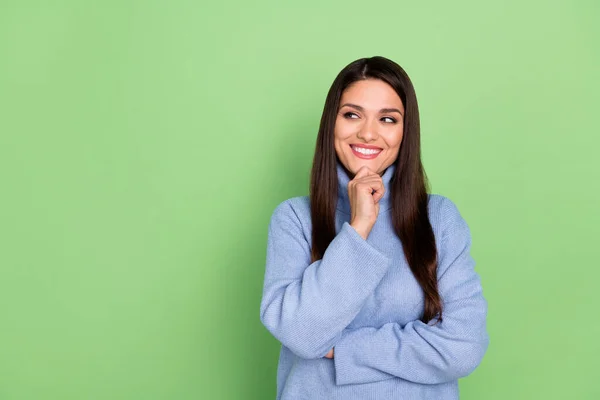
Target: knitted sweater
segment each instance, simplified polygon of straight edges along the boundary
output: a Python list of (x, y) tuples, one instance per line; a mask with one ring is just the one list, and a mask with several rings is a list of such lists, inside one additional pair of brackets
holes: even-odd
[[(469, 227), (451, 199), (437, 194), (428, 194), (428, 213), (434, 232), (438, 254), (438, 287), (443, 303), (443, 322), (434, 325), (435, 319), (426, 324), (419, 320), (424, 310), (424, 295), (405, 258), (401, 243), (392, 228), (390, 180), (395, 169), (395, 164), (388, 167), (382, 177), (386, 190), (381, 200), (378, 218), (366, 240), (350, 225), (350, 205), (347, 188), (350, 179), (338, 161), (338, 200), (336, 214), (336, 235), (320, 260), (310, 263), (311, 221), (309, 196), (296, 197), (283, 201), (275, 209), (269, 222), (263, 292), (260, 309), (260, 318), (267, 330), (282, 344), (278, 361), (276, 400), (299, 399), (429, 399), (443, 400), (459, 398), (458, 379), (471, 373), (481, 361), (489, 343), (486, 325), (487, 302), (483, 295), (479, 275), (474, 269), (475, 262), (470, 254), (471, 240)], [(323, 357), (333, 348), (333, 359)]]

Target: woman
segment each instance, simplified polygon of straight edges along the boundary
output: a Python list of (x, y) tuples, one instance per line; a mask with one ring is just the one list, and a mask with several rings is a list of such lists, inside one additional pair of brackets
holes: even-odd
[(312, 170), (309, 196), (291, 198), (280, 203), (273, 212), (269, 226), (263, 296), (261, 303), (261, 322), (282, 343), (277, 374), (277, 399), (459, 399), (458, 379), (471, 373), (481, 361), (489, 343), (486, 327), (487, 304), (470, 250), (471, 240), (469, 227), (452, 201), (441, 195), (427, 193), (427, 180), (420, 157), (420, 131), (418, 105), (413, 86), (404, 69), (384, 56), (354, 60), (339, 73), (328, 92), (320, 124)]

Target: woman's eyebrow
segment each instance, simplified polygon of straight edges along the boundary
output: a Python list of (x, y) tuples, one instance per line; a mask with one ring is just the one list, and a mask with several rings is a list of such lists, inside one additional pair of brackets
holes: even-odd
[[(403, 116), (403, 114), (399, 109), (395, 108), (384, 108), (379, 110), (380, 113), (385, 113), (396, 112)], [(364, 107), (354, 104), (350, 103), (346, 103), (339, 107), (341, 108), (347, 106), (354, 108), (360, 111), (364, 111)]]

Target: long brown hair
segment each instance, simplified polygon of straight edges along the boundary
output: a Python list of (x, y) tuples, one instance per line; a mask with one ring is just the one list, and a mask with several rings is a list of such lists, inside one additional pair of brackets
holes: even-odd
[(422, 164), (420, 152), (420, 128), (418, 104), (413, 84), (402, 67), (385, 57), (375, 56), (354, 61), (341, 70), (335, 79), (327, 95), (320, 123), (311, 173), (310, 196), (312, 227), (312, 242), (311, 257), (313, 262), (322, 258), (325, 251), (335, 236), (335, 214), (338, 192), (338, 183), (336, 166), (337, 156), (334, 145), (334, 129), (340, 101), (343, 91), (355, 81), (367, 79), (379, 79), (390, 85), (401, 99), (405, 109), (403, 121), (403, 137), (395, 164), (396, 169), (390, 183), (392, 211), (391, 216), (394, 229), (401, 241), (406, 259), (414, 275), (424, 292), (424, 312), (420, 320), (426, 323), (438, 314), (437, 322), (442, 322), (442, 304), (437, 285), (437, 254), (433, 230), (429, 220), (427, 207), (429, 184)]

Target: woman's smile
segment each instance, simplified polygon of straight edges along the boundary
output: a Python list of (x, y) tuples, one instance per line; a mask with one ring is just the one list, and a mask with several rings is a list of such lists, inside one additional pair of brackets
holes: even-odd
[(377, 157), (382, 151), (382, 149), (380, 148), (373, 148), (365, 146), (359, 145), (350, 145), (350, 147), (354, 155), (359, 158), (364, 159), (373, 159)]

